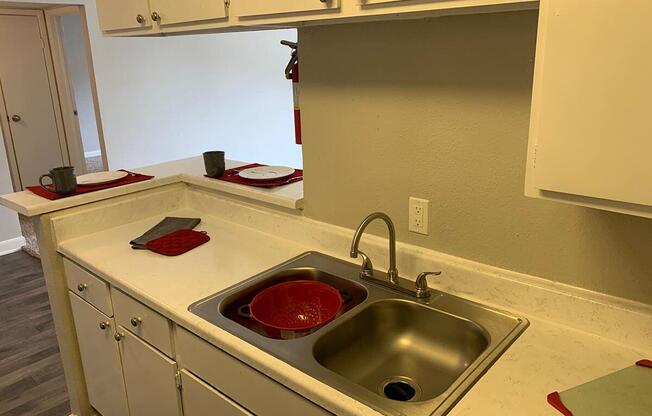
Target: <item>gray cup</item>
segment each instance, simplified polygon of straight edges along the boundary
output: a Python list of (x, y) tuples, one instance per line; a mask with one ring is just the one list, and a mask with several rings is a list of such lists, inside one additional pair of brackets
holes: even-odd
[(207, 176), (214, 178), (220, 177), (224, 174), (225, 168), (225, 151), (211, 151), (203, 153), (203, 155), (205, 168)]
[[(66, 167), (58, 167), (51, 170), (46, 174), (40, 176), (39, 180), (40, 186), (49, 191), (54, 190), (55, 193), (64, 196), (70, 195), (75, 193), (77, 189), (77, 182), (73, 167), (68, 166)], [(51, 179), (53, 189), (48, 188), (42, 181), (47, 177)]]

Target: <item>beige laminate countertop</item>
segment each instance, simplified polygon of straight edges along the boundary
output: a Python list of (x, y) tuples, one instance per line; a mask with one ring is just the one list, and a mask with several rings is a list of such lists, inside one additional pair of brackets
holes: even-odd
[[(313, 250), (328, 251), (318, 245), (316, 236), (308, 236), (302, 241), (290, 240), (190, 209), (167, 213), (174, 216), (199, 216), (204, 219), (198, 230), (207, 230), (211, 238), (210, 242), (182, 256), (169, 258), (146, 251), (132, 250), (127, 242), (159, 221), (159, 216), (62, 242), (59, 251), (123, 291), (145, 303), (184, 327), (337, 415), (379, 415), (376, 411), (339, 392), (189, 312), (189, 305), (306, 251)], [(450, 412), (450, 416), (483, 416), (502, 415), (554, 416), (559, 414), (546, 403), (546, 394), (556, 390), (561, 391), (633, 364), (643, 357), (644, 351), (580, 330), (541, 318), (529, 311), (511, 310), (528, 318), (532, 324)], [(501, 293), (497, 291), (495, 304), (501, 305)], [(336, 251), (336, 255), (343, 257), (348, 253)]]
[[(29, 191), (23, 191), (0, 196), (0, 204), (21, 214), (30, 217), (112, 198), (123, 195), (180, 182), (184, 182), (207, 189), (214, 190), (265, 203), (291, 209), (301, 209), (303, 205), (303, 185), (301, 181), (287, 185), (270, 189), (246, 186), (204, 177), (203, 157), (199, 156), (129, 170), (131, 171), (154, 176), (151, 180), (60, 199), (52, 201), (37, 195)], [(244, 166), (249, 162), (226, 160), (226, 169)]]

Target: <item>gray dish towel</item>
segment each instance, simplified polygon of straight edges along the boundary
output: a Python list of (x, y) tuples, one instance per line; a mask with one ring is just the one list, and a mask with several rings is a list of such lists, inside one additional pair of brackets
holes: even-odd
[(131, 241), (130, 243), (133, 249), (146, 249), (146, 244), (150, 241), (164, 236), (178, 230), (185, 229), (193, 229), (201, 222), (201, 218), (191, 218), (165, 217), (162, 221), (139, 237)]

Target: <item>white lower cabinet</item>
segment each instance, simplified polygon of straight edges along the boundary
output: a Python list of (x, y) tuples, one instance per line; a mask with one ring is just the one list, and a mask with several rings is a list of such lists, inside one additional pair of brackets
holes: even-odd
[(313, 416), (333, 416), (329, 412), (262, 373), (177, 325), (159, 313), (126, 294), (116, 290), (99, 278), (92, 276), (109, 289), (106, 293), (109, 309), (115, 312), (115, 319), (109, 317), (76, 293), (72, 284), (69, 294), (90, 403), (100, 416), (254, 416), (285, 416), (290, 415)]
[(252, 414), (192, 374), (185, 370), (180, 371), (182, 383), (183, 410), (184, 416), (252, 416)]
[(129, 413), (118, 344), (114, 337), (114, 321), (75, 294), (70, 293), (71, 305), (73, 313), (81, 357), (90, 403), (102, 416), (128, 416)]
[(176, 363), (119, 325), (118, 329), (119, 347), (121, 352), (124, 377), (131, 416), (181, 416), (181, 400), (177, 383), (177, 368)]

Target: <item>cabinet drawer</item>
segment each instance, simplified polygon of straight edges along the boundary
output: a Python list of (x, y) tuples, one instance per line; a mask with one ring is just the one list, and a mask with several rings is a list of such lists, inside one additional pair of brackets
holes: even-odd
[(287, 388), (182, 328), (177, 327), (176, 335), (177, 359), (180, 368), (188, 369), (215, 388), (255, 414), (261, 416), (282, 416), (291, 415), (314, 416), (332, 415), (330, 413)]
[(68, 288), (73, 292), (94, 306), (109, 317), (113, 317), (113, 310), (110, 296), (109, 285), (105, 282), (64, 257), (63, 261), (67, 282)]
[(183, 406), (183, 412), (184, 416), (212, 416), (216, 415), (225, 416), (254, 416), (243, 408), (190, 373), (185, 370), (181, 370)]
[(170, 357), (174, 357), (174, 350), (172, 345), (171, 332), (171, 322), (166, 318), (144, 305), (118, 290), (112, 287), (111, 291), (117, 323), (143, 339)]

